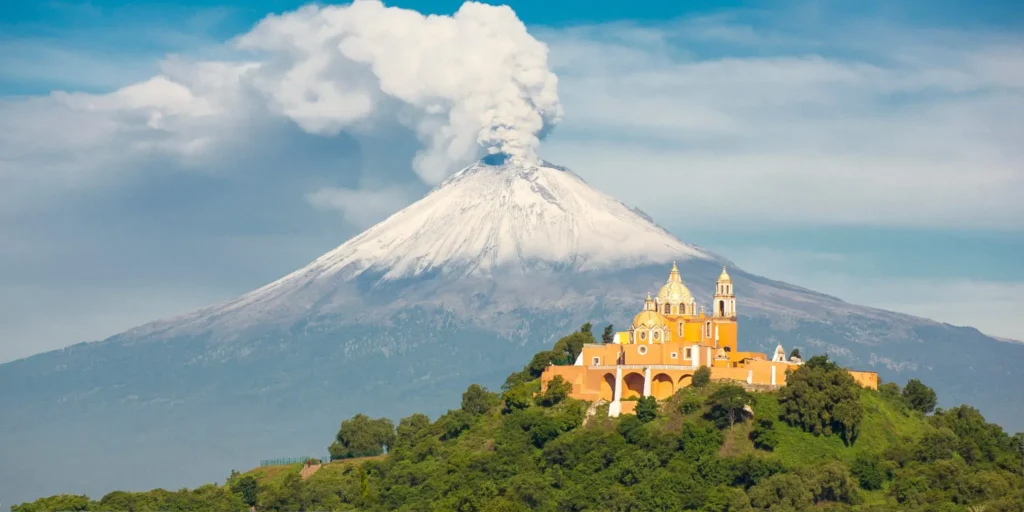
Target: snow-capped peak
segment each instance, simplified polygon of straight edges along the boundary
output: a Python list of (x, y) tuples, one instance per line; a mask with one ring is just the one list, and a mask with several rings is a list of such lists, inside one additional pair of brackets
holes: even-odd
[(465, 274), (486, 274), (502, 269), (566, 268), (580, 270), (658, 263), (691, 257), (712, 258), (709, 254), (681, 241), (625, 205), (587, 185), (580, 177), (568, 170), (549, 164), (502, 160), (500, 155), (493, 155), (456, 173), (423, 198), (326, 254), (296, 274), (358, 275), (368, 270), (380, 271), (387, 280), (438, 271)]

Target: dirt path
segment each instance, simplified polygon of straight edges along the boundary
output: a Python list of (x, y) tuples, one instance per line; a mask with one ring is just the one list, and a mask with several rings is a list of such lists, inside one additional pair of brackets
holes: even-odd
[(302, 480), (306, 480), (319, 470), (322, 466), (322, 464), (317, 464), (313, 465), (308, 465), (303, 467), (301, 471), (300, 476)]

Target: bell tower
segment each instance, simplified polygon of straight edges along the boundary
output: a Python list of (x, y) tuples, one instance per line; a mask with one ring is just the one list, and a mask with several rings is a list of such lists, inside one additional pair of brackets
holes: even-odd
[(731, 278), (728, 274), (724, 266), (722, 272), (719, 277), (716, 284), (716, 289), (713, 302), (713, 317), (718, 318), (727, 318), (734, 319), (736, 316), (736, 306), (733, 285)]

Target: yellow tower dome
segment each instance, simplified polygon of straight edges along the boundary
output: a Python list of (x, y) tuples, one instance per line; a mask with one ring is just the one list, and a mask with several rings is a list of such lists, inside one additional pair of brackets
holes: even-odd
[(679, 271), (674, 262), (667, 282), (661, 289), (658, 294), (658, 299), (660, 303), (679, 304), (689, 304), (692, 299), (692, 294), (682, 281)]
[(723, 266), (722, 272), (718, 278), (718, 282), (731, 282), (731, 278), (727, 272), (725, 266)]

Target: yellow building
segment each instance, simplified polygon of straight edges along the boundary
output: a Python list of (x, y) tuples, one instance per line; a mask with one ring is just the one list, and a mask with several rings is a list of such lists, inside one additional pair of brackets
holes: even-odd
[[(573, 366), (548, 366), (541, 375), (542, 390), (554, 376), (560, 376), (572, 385), (571, 397), (589, 401), (604, 400), (610, 402), (609, 415), (616, 416), (622, 413), (632, 413), (636, 402), (623, 399), (647, 396), (663, 399), (670, 397), (679, 389), (691, 385), (693, 373), (702, 366), (710, 367), (712, 380), (732, 380), (756, 389), (774, 389), (785, 384), (787, 371), (802, 361), (788, 359), (780, 343), (770, 358), (764, 353), (739, 351), (737, 339), (736, 299), (731, 278), (724, 267), (717, 281), (710, 316), (697, 303), (682, 279), (674, 263), (668, 280), (655, 297), (647, 296), (642, 309), (634, 318), (629, 330), (616, 333), (612, 344), (586, 344)], [(877, 388), (877, 373), (849, 371), (861, 387)]]

